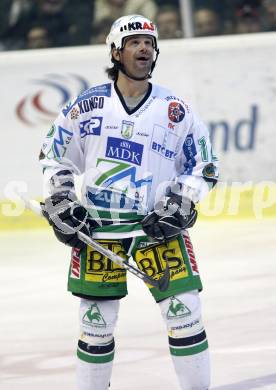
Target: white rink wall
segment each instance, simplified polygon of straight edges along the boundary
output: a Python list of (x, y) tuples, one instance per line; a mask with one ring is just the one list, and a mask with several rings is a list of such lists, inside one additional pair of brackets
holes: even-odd
[[(203, 119), (209, 127), (216, 151), (221, 161), (221, 181), (229, 181), (247, 182), (276, 181), (276, 33), (257, 34), (168, 41), (160, 41), (161, 52), (152, 81), (172, 89), (183, 97)], [(42, 196), (41, 175), (38, 157), (42, 140), (62, 105), (84, 88), (106, 82), (104, 68), (110, 65), (106, 46), (89, 46), (85, 47), (0, 53), (1, 149), (0, 199), (8, 198), (15, 186), (19, 186), (21, 191), (28, 191), (31, 196)]]

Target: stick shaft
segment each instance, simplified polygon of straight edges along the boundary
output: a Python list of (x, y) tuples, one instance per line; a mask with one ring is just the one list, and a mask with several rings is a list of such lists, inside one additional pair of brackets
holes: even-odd
[[(122, 258), (110, 250), (104, 247), (96, 241), (90, 237), (80, 231), (77, 231), (78, 238), (83, 242), (89, 246), (95, 248), (98, 252), (107, 257), (116, 264), (120, 266), (128, 271), (145, 282), (157, 288), (162, 291), (166, 290), (169, 281), (163, 279), (168, 279), (168, 273), (165, 273), (163, 277), (158, 280), (152, 278), (142, 271), (128, 263), (128, 261)], [(43, 216), (41, 206), (39, 202), (32, 200), (32, 201), (21, 194), (20, 197), (24, 202), (27, 208), (31, 210), (38, 215)]]

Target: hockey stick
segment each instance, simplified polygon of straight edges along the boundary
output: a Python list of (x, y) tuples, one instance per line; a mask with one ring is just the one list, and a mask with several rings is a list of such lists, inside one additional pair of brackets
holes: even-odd
[[(167, 261), (166, 262), (167, 265), (164, 271), (164, 275), (160, 279), (156, 280), (149, 276), (144, 272), (133, 266), (128, 261), (134, 259), (130, 256), (128, 260), (125, 260), (110, 250), (104, 247), (90, 237), (78, 230), (77, 233), (79, 239), (83, 242), (89, 246), (94, 248), (100, 253), (110, 259), (111, 261), (125, 269), (131, 273), (145, 282), (158, 289), (162, 292), (167, 290), (169, 285), (170, 277), (170, 273)], [(20, 197), (25, 204), (26, 207), (31, 210), (38, 215), (43, 216), (41, 205), (39, 202), (25, 198), (21, 193)], [(72, 227), (72, 232), (76, 232), (73, 228)]]

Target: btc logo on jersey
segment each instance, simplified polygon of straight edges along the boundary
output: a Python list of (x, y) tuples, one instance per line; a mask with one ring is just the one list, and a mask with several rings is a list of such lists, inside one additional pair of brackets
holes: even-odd
[(94, 135), (99, 136), (101, 133), (102, 119), (104, 118), (100, 117), (92, 117), (88, 120), (80, 122), (80, 127), (79, 125), (80, 130), (80, 134), (81, 138), (83, 138), (89, 135)]
[(176, 153), (173, 151), (168, 149), (160, 144), (156, 143), (157, 142), (152, 142), (152, 150), (157, 152), (166, 158), (171, 159), (169, 160), (174, 160), (176, 156)]
[(151, 142), (151, 150), (156, 153), (169, 160), (174, 161), (179, 150), (181, 141), (179, 136), (173, 132), (159, 125), (155, 125), (153, 130)]
[(168, 111), (168, 116), (171, 121), (175, 123), (179, 123), (180, 122), (184, 119), (185, 115), (185, 110), (183, 106), (180, 103), (176, 102), (172, 102), (169, 104)]

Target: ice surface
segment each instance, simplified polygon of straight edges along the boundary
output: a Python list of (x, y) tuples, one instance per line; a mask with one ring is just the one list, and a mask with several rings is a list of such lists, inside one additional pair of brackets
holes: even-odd
[[(232, 222), (222, 221), (200, 222), (190, 231), (205, 289), (201, 294), (205, 326), (208, 334), (212, 361), (212, 390), (223, 390), (276, 389), (276, 219), (268, 219), (260, 221), (246, 220)], [(0, 390), (46, 390), (75, 389), (75, 352), (78, 335), (78, 299), (66, 291), (67, 273), (70, 249), (57, 242), (50, 230), (2, 232), (0, 240), (0, 314)], [(168, 351), (166, 330), (157, 306), (141, 281), (129, 274), (129, 295), (121, 303), (120, 315), (116, 333), (116, 351), (111, 390), (152, 390), (155, 386), (160, 390), (173, 390), (179, 389)]]

